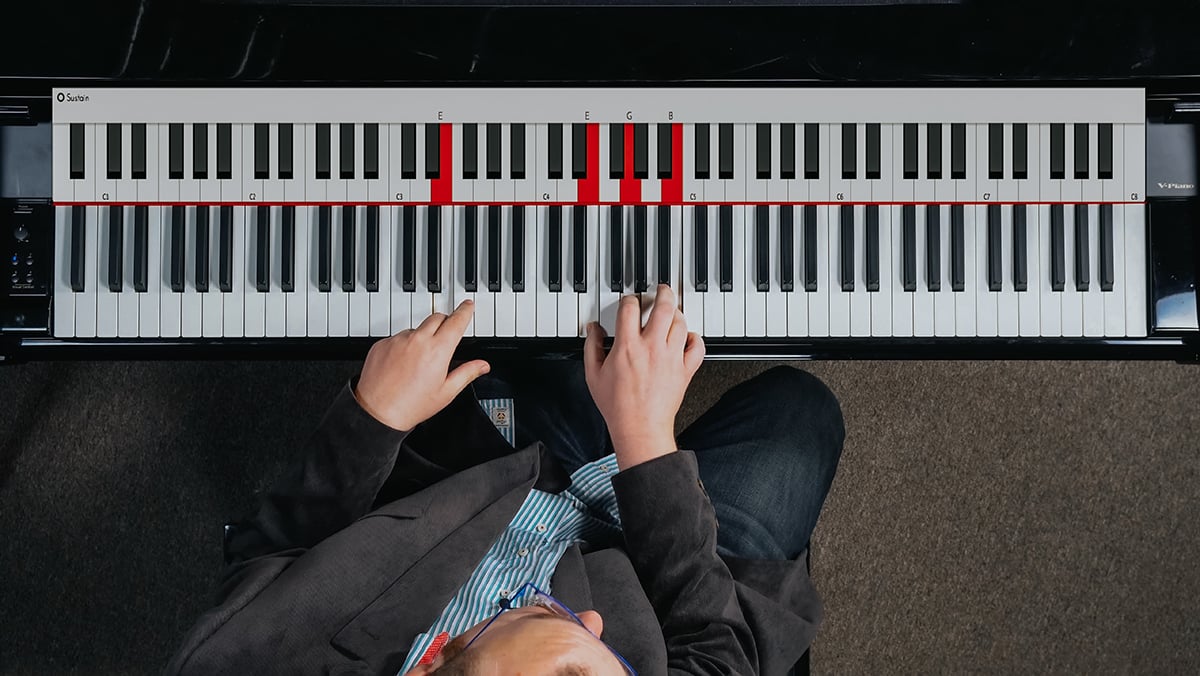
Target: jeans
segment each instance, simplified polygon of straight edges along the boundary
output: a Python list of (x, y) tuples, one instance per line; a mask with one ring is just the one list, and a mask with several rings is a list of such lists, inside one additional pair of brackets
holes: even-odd
[[(837, 468), (845, 434), (840, 407), (833, 393), (815, 376), (788, 366), (777, 366), (733, 387), (677, 437), (678, 447), (695, 451), (702, 482), (715, 509), (718, 523), (718, 552), (729, 556), (757, 559), (793, 560), (806, 550)], [(586, 387), (582, 362), (575, 360), (544, 361), (515, 371), (499, 368), (473, 383), (477, 399), (513, 397), (516, 447), (520, 447), (540, 439), (568, 473), (612, 451), (605, 423)]]

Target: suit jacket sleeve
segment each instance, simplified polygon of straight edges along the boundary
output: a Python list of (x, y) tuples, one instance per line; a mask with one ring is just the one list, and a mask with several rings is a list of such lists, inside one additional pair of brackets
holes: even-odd
[(661, 625), (666, 645), (669, 672), (693, 674), (757, 674), (757, 650), (751, 629), (739, 603), (733, 576), (716, 551), (716, 519), (714, 510), (700, 481), (694, 452), (678, 451), (624, 470), (612, 478), (628, 554)]

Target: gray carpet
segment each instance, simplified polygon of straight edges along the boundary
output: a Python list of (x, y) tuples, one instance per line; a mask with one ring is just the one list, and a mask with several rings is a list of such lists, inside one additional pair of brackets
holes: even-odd
[[(812, 653), (815, 673), (1196, 673), (1200, 665), (1200, 368), (1167, 364), (1109, 363), (928, 363), (839, 362), (802, 365), (826, 380), (843, 403), (848, 433), (845, 454), (814, 541), (814, 574), (827, 602), (827, 619)], [(0, 576), (0, 673), (153, 673), (161, 669), (195, 616), (206, 607), (220, 558), (220, 525), (250, 508), (254, 491), (279, 470), (356, 363), (189, 363), (33, 364), (0, 369)], [(769, 364), (709, 363), (701, 370), (680, 417), (682, 425), (731, 385)]]

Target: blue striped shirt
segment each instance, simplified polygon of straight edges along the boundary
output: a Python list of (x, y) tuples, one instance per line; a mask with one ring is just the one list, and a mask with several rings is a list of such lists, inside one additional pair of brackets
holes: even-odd
[[(581, 467), (571, 475), (571, 485), (558, 495), (532, 489), (509, 524), (486, 553), (471, 575), (428, 630), (415, 638), (400, 673), (404, 674), (414, 666), (437, 635), (444, 631), (453, 637), (495, 614), (500, 608), (498, 601), (529, 581), (551, 594), (550, 579), (562, 556), (572, 544), (585, 542), (598, 547), (618, 542), (621, 536), (619, 512), (610, 478), (618, 472), (615, 455), (611, 454)], [(511, 400), (485, 400), (480, 403), (502, 434), (513, 444)]]

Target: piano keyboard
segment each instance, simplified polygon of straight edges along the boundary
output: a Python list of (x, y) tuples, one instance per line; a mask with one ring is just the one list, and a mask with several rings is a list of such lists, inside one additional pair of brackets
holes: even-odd
[(613, 330), (616, 302), (623, 293), (653, 294), (657, 283), (673, 285), (690, 327), (712, 337), (1133, 337), (1147, 335), (1144, 93), (1135, 89), (536, 89), (330, 90), (92, 89), (54, 92), (53, 187), (56, 207), (53, 330), (55, 337), (321, 337), (390, 335), (471, 297), (477, 308), (468, 335), (483, 337), (578, 337), (593, 319)]

